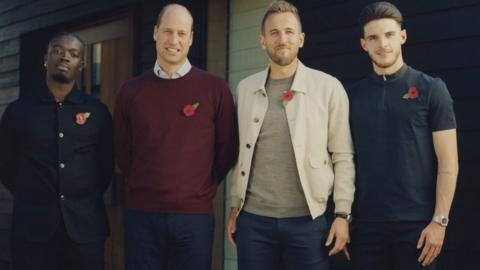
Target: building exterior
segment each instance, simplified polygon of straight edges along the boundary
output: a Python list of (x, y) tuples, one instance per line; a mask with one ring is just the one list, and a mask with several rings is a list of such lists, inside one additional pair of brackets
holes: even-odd
[[(258, 44), (261, 19), (271, 0), (192, 0), (174, 1), (152, 0), (99, 0), (95, 1), (77, 0), (68, 1), (54, 0), (0, 0), (0, 115), (8, 104), (24, 93), (34, 89), (44, 78), (42, 63), (47, 41), (53, 33), (61, 31), (75, 31), (89, 44), (88, 67), (80, 81), (85, 91), (98, 97), (112, 109), (116, 91), (122, 82), (153, 66), (155, 55), (152, 33), (157, 14), (165, 3), (176, 2), (186, 5), (192, 12), (195, 20), (194, 41), (189, 58), (194, 65), (226, 78), (233, 92), (242, 78), (265, 68), (268, 58)], [(475, 87), (480, 84), (480, 3), (475, 0), (444, 1), (434, 0), (417, 1), (413, 0), (393, 1), (404, 14), (408, 40), (404, 48), (405, 59), (408, 64), (432, 75), (441, 77), (446, 83), (454, 99), (457, 118), (460, 164), (460, 174), (445, 245), (441, 259), (441, 269), (476, 269), (473, 258), (480, 250), (480, 239), (474, 227), (480, 220), (480, 208), (475, 196), (480, 193), (479, 173), (476, 168), (480, 161), (480, 123), (477, 119), (480, 114), (480, 92)], [(369, 73), (371, 69), (368, 57), (360, 50), (357, 17), (362, 6), (374, 1), (361, 0), (341, 1), (327, 0), (321, 1), (291, 0), (300, 9), (306, 42), (299, 56), (305, 64), (336, 76), (347, 86)], [(111, 221), (112, 237), (107, 241), (106, 261), (107, 269), (123, 269), (123, 239), (121, 221), (121, 211), (123, 204), (123, 191), (122, 176), (118, 173), (116, 182), (106, 196)], [(215, 204), (217, 221), (214, 262), (214, 269), (236, 270), (236, 254), (224, 237), (224, 217), (228, 216), (229, 200), (224, 194), (226, 187), (220, 186)], [(0, 186), (0, 269), (8, 269), (10, 259), (8, 245), (12, 204), (11, 195)], [(334, 269), (349, 269), (349, 264), (340, 257), (334, 259)]]

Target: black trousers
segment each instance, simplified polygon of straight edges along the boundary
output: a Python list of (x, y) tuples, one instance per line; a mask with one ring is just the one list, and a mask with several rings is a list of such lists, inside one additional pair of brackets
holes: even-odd
[(421, 253), (422, 249), (417, 249), (417, 244), (423, 229), (428, 225), (429, 221), (404, 221), (400, 222), (355, 222), (351, 234), (352, 261), (354, 270), (436, 270), (436, 260), (430, 266), (424, 267), (417, 260)]
[(53, 238), (47, 242), (29, 242), (23, 239), (16, 239), (12, 236), (12, 262), (13, 270), (104, 270), (104, 241), (89, 243), (77, 243), (71, 240), (66, 231), (64, 224), (62, 222)]

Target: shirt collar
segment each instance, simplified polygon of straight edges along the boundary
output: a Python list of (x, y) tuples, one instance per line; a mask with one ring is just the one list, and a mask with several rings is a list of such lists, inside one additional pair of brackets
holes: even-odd
[[(308, 74), (307, 67), (303, 65), (303, 64), (299, 59), (297, 69), (295, 73), (291, 88), (292, 91), (300, 92), (305, 94), (308, 92), (307, 83)], [(258, 88), (254, 88), (254, 93), (266, 93), (265, 86), (266, 83), (268, 78), (270, 67), (269, 65), (262, 73), (261, 76), (263, 79), (259, 81), (259, 83)]]
[[(68, 93), (63, 102), (69, 102), (75, 104), (80, 104), (84, 102), (86, 97), (86, 94), (78, 89), (75, 83), (74, 85), (70, 92)], [(55, 99), (53, 95), (48, 88), (46, 84), (41, 88), (39, 92), (39, 95), (42, 101), (47, 102), (55, 102)]]
[(386, 82), (393, 81), (399, 78), (403, 77), (408, 68), (408, 65), (404, 64), (403, 64), (401, 68), (394, 73), (393, 74), (385, 75), (379, 75), (374, 72), (372, 72), (371, 76), (374, 81), (381, 82)]
[(160, 66), (157, 61), (155, 61), (154, 72), (157, 77), (164, 79), (176, 79), (180, 78), (184, 76), (191, 70), (192, 66), (187, 58), (185, 62), (171, 77), (160, 67)]

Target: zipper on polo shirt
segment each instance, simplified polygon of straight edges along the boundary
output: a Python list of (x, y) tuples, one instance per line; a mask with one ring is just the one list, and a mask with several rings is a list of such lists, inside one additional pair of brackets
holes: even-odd
[(386, 89), (386, 85), (387, 79), (385, 75), (385, 74), (382, 75), (383, 79), (383, 86), (382, 97), (380, 109), (383, 110), (385, 110), (385, 103)]

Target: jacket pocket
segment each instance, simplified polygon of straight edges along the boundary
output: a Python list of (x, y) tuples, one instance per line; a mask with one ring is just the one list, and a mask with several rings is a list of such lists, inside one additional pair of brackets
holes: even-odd
[(309, 183), (311, 193), (314, 200), (320, 203), (324, 203), (326, 202), (331, 191), (334, 177), (333, 172), (331, 168), (330, 161), (327, 157), (318, 156), (309, 156), (309, 166), (307, 166), (306, 171), (307, 179)]

